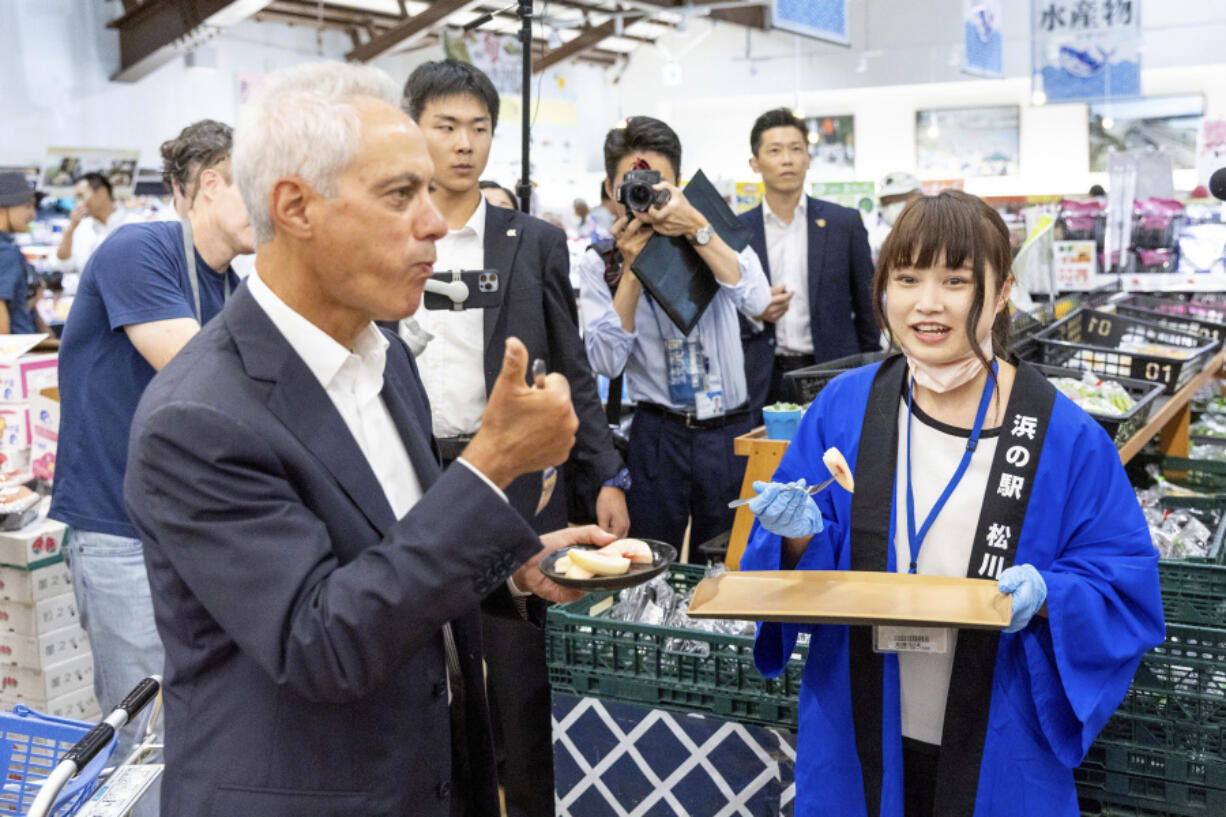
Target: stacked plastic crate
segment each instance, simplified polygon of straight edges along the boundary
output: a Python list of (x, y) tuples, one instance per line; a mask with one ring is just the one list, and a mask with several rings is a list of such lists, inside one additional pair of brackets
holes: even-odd
[(1076, 773), (1083, 815), (1154, 817), (1186, 817), (1198, 815), (1226, 815), (1226, 565), (1221, 564), (1226, 517), (1216, 533), (1214, 561), (1161, 561), (1160, 566), (1167, 630), (1165, 642), (1145, 656), (1127, 695)]

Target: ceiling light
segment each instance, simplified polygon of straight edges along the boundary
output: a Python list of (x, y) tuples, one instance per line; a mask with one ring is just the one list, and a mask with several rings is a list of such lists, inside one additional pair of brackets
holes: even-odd
[(1115, 123), (1113, 118), (1109, 116), (1104, 116), (1101, 121), (1101, 125), (1104, 130), (1110, 130), (1114, 128)]
[(1032, 93), (1031, 102), (1033, 106), (1042, 106), (1046, 104), (1047, 100), (1047, 96), (1043, 90), (1037, 90)]

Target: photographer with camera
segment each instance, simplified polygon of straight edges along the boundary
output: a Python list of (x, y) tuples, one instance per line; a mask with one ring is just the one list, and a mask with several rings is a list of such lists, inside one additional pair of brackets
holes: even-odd
[[(627, 496), (632, 534), (680, 545), (690, 521), (691, 561), (700, 561), (696, 545), (730, 529), (733, 515), (726, 503), (738, 493), (743, 469), (733, 452), (733, 439), (752, 428), (737, 315), (757, 316), (770, 302), (770, 290), (757, 255), (748, 246), (738, 254), (716, 234), (708, 222), (679, 189), (681, 146), (676, 133), (661, 120), (639, 116), (610, 131), (604, 143), (606, 186), (616, 216), (612, 243), (602, 242), (586, 252), (580, 265), (581, 307), (587, 354), (594, 370), (612, 378), (625, 373), (628, 394), (637, 406), (630, 435), (628, 458), (631, 485)], [(631, 268), (646, 244), (655, 235), (685, 237), (719, 284), (719, 290), (688, 337), (679, 330), (645, 289)]]

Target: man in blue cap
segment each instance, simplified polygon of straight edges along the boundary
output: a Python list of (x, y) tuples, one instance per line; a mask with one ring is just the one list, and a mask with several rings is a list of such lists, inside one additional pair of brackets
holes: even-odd
[(35, 217), (34, 192), (20, 172), (0, 172), (0, 334), (27, 334), (36, 332), (34, 319), (28, 304), (28, 282), (33, 279), (33, 270), (14, 240), (13, 234), (26, 231)]

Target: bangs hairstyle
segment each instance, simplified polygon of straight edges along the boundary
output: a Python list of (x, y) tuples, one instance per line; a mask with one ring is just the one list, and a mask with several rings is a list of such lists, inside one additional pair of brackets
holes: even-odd
[[(882, 246), (873, 280), (872, 295), (874, 309), (879, 325), (886, 328), (892, 345), (897, 345), (885, 315), (884, 300), (890, 276), (895, 270), (903, 268), (930, 269), (942, 260), (949, 269), (969, 268), (972, 272), (974, 295), (965, 330), (971, 341), (972, 351), (986, 369), (991, 367), (975, 340), (975, 330), (985, 306), (985, 276), (990, 267), (998, 294), (1011, 273), (1012, 253), (1008, 229), (999, 214), (978, 197), (957, 190), (946, 190), (932, 196), (918, 196), (906, 205)], [(1009, 346), (1009, 316), (1006, 308), (993, 322), (991, 333), (994, 354), (1007, 356)]]

